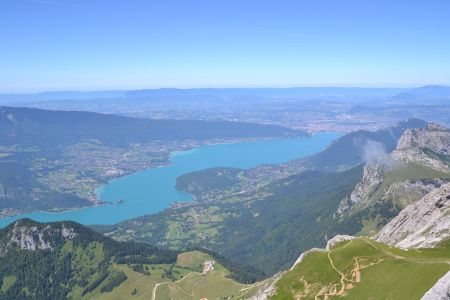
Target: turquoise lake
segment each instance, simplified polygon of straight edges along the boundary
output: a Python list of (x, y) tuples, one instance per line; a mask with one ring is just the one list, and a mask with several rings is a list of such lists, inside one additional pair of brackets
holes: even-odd
[(107, 201), (124, 200), (121, 204), (108, 205), (58, 213), (51, 213), (41, 212), (0, 219), (0, 227), (3, 227), (17, 219), (25, 217), (44, 222), (66, 220), (71, 220), (86, 224), (112, 224), (132, 218), (161, 211), (168, 207), (170, 203), (177, 201), (186, 201), (192, 199), (191, 195), (186, 193), (177, 191), (175, 187), (176, 178), (183, 174), (202, 169), (214, 167), (227, 167), (250, 168), (260, 164), (271, 164), (280, 163), (314, 154), (324, 149), (334, 140), (343, 135), (339, 133), (321, 133), (308, 137), (303, 137), (288, 139), (213, 145), (202, 146), (188, 151), (172, 153), (170, 160), (172, 164), (167, 166), (143, 170), (123, 177), (112, 180), (98, 190), (101, 200)]

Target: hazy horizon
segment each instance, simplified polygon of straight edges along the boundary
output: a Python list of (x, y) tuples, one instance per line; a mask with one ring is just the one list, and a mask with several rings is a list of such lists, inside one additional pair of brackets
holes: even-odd
[(316, 85), (318, 86), (310, 85), (301, 85), (293, 86), (289, 85), (285, 86), (273, 86), (269, 85), (253, 86), (212, 86), (178, 87), (174, 86), (160, 87), (146, 87), (107, 89), (53, 89), (31, 90), (12, 91), (4, 90), (0, 90), (0, 94), (12, 94), (21, 95), (51, 93), (81, 93), (104, 92), (124, 92), (138, 90), (181, 90), (179, 91), (188, 90), (205, 90), (209, 89), (213, 90), (228, 89), (299, 89), (318, 88), (316, 89), (325, 88), (362, 89), (411, 89), (434, 86), (443, 87), (450, 87), (450, 82), (448, 85), (444, 84), (434, 84), (412, 85), (407, 85), (399, 86), (395, 85), (391, 86), (372, 86), (368, 85), (364, 86), (348, 85)]
[(450, 3), (446, 1), (379, 1), (372, 3), (350, 0), (337, 2), (328, 0), (310, 2), (285, 0), (275, 3), (268, 1), (229, 1), (222, 3), (199, 0), (195, 1), (149, 2), (140, 0), (132, 2), (96, 0), (53, 1), (43, 0), (14, 0), (0, 3), (0, 92), (14, 92), (122, 90), (175, 87), (179, 88), (210, 87), (285, 87), (299, 86), (414, 87), (431, 84), (450, 85), (450, 39), (446, 38), (450, 27)]

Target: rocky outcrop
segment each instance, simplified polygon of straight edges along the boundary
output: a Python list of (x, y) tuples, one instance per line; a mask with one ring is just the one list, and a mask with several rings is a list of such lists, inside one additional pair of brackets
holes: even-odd
[(392, 154), (397, 161), (401, 163), (415, 163), (423, 165), (437, 170), (441, 170), (446, 171), (450, 170), (450, 166), (441, 160), (431, 157), (424, 152), (424, 150), (417, 148), (405, 148), (401, 149), (394, 150)]
[[(396, 149), (390, 154), (374, 151), (381, 154), (377, 155), (374, 161), (365, 165), (362, 179), (354, 188), (350, 196), (342, 200), (336, 213), (341, 216), (355, 208), (363, 208), (373, 200), (378, 201), (395, 199), (397, 204), (404, 206), (419, 199), (430, 191), (446, 182), (439, 179), (427, 180), (410, 180), (402, 182), (396, 182), (381, 191), (376, 191), (383, 181), (384, 173), (405, 163), (414, 163), (429, 167), (441, 171), (450, 171), (450, 165), (446, 159), (450, 151), (450, 130), (443, 127), (437, 124), (428, 124), (427, 128), (422, 128), (406, 129), (398, 141)], [(376, 195), (375, 199), (372, 198)]]
[(18, 248), (24, 250), (32, 251), (41, 250), (51, 250), (68, 240), (73, 239), (78, 235), (75, 229), (67, 226), (63, 223), (53, 224), (47, 224), (43, 225), (39, 223), (36, 223), (30, 220), (19, 220), (12, 225), (12, 227), (6, 229), (6, 233), (2, 238), (0, 242), (0, 255), (8, 252), (9, 250)]
[(450, 271), (445, 275), (427, 292), (425, 294), (421, 299), (422, 300), (446, 300), (450, 299)]
[(313, 248), (301, 253), (301, 254), (295, 262), (290, 269), (290, 271), (294, 269), (299, 263), (301, 263), (306, 255), (312, 252), (322, 251), (326, 251), (325, 249), (317, 248)]
[(406, 129), (405, 131), (399, 140), (397, 145), (397, 149), (418, 148), (428, 148), (433, 150), (439, 153), (445, 154), (450, 152), (450, 130), (446, 128), (434, 123), (429, 123), (426, 128)]
[(444, 240), (450, 238), (450, 183), (448, 183), (431, 192), (418, 201), (409, 205), (400, 212), (399, 215), (389, 222), (375, 237), (378, 241), (399, 247), (408, 248), (413, 247), (417, 248), (422, 247), (432, 247)]
[(399, 140), (395, 151), (393, 152), (392, 156), (397, 160), (404, 163), (413, 162), (419, 163), (433, 168), (442, 170), (443, 169), (447, 170), (450, 169), (449, 165), (438, 159), (427, 154), (424, 150), (429, 149), (438, 154), (447, 155), (450, 153), (450, 130), (439, 125), (431, 123), (426, 128), (408, 129), (407, 128)]
[(367, 201), (370, 194), (370, 191), (380, 184), (383, 179), (384, 172), (382, 166), (379, 164), (365, 164), (363, 172), (363, 176), (360, 182), (357, 183), (349, 197), (343, 200), (340, 204), (337, 211), (340, 215), (348, 211), (357, 204), (362, 202)]
[(440, 187), (450, 181), (447, 179), (434, 178), (436, 179), (421, 179), (407, 180), (400, 182), (396, 182), (390, 185), (383, 193), (381, 200), (388, 200), (390, 199), (395, 201), (396, 205), (400, 207), (401, 209), (414, 202), (420, 199), (432, 191)]
[(337, 244), (341, 242), (347, 241), (355, 239), (355, 237), (354, 236), (346, 235), (336, 235), (336, 236), (329, 240), (328, 241), (326, 247), (326, 251), (328, 251)]
[(272, 279), (272, 280), (267, 283), (262, 284), (259, 288), (258, 292), (253, 296), (247, 299), (250, 300), (266, 300), (268, 299), (275, 294), (276, 290), (275, 286), (278, 281), (286, 272), (285, 270), (284, 272), (280, 272), (274, 275)]
[(361, 208), (373, 201), (382, 201), (394, 199), (397, 204), (403, 207), (418, 200), (433, 190), (448, 182), (448, 180), (439, 178), (433, 179), (425, 179), (407, 180), (400, 182), (395, 182), (388, 186), (386, 189), (375, 192), (382, 182), (384, 174), (383, 168), (379, 165), (366, 165), (364, 168), (364, 172), (361, 181), (357, 183), (349, 197), (341, 201), (337, 211), (340, 216), (348, 212), (357, 206)]

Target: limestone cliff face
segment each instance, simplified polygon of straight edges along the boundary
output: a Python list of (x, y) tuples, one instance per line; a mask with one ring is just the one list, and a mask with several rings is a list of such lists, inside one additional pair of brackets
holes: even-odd
[(399, 140), (396, 149), (419, 148), (429, 148), (439, 153), (445, 154), (450, 152), (450, 130), (447, 129), (437, 124), (429, 123), (426, 128), (406, 129), (405, 131)]
[[(410, 180), (402, 182), (396, 182), (382, 190), (376, 190), (383, 182), (385, 173), (391, 169), (404, 163), (417, 163), (441, 171), (450, 171), (450, 164), (432, 154), (447, 156), (450, 152), (450, 130), (435, 124), (428, 124), (427, 128), (406, 129), (398, 142), (396, 149), (391, 153), (378, 157), (375, 161), (365, 165), (362, 179), (354, 188), (351, 194), (348, 198), (342, 200), (337, 211), (337, 215), (342, 215), (356, 208), (362, 209), (374, 201), (380, 201), (393, 199), (403, 207), (419, 199), (434, 189), (449, 181), (437, 178), (430, 180)], [(427, 153), (427, 148), (434, 153)]]
[(400, 182), (396, 182), (390, 185), (383, 193), (380, 199), (383, 201), (391, 201), (395, 202), (397, 206), (401, 209), (412, 203), (413, 203), (419, 200), (424, 196), (434, 190), (440, 187), (450, 181), (447, 179), (434, 178), (434, 179), (407, 180)]
[(422, 300), (446, 300), (450, 299), (450, 271), (440, 279), (421, 299)]
[(402, 163), (417, 163), (438, 170), (442, 170), (446, 171), (450, 170), (450, 166), (442, 161), (429, 156), (422, 150), (417, 148), (406, 148), (400, 149), (394, 151), (392, 155), (398, 161)]
[(51, 250), (68, 240), (75, 238), (78, 234), (75, 229), (65, 225), (64, 223), (58, 223), (58, 225), (48, 224), (44, 226), (40, 224), (27, 220), (21, 220), (14, 223), (12, 226), (0, 240), (0, 255), (5, 253), (12, 249), (17, 248), (30, 251), (43, 250)]
[(434, 190), (425, 196), (420, 200), (407, 206), (375, 236), (378, 241), (399, 247), (407, 248), (412, 247), (418, 248), (423, 247), (432, 247), (444, 240), (450, 238), (450, 183), (448, 183)]
[(398, 182), (394, 182), (382, 190), (377, 190), (383, 181), (384, 175), (383, 168), (379, 165), (365, 165), (363, 176), (361, 180), (354, 188), (350, 196), (340, 202), (337, 214), (342, 215), (357, 207), (363, 209), (375, 201), (386, 201), (393, 200), (401, 207), (405, 207), (409, 204), (418, 200), (430, 192), (448, 182), (448, 180), (439, 178), (431, 179), (409, 180)]
[(363, 176), (360, 182), (356, 184), (350, 196), (342, 201), (341, 202), (338, 209), (338, 214), (342, 214), (350, 210), (354, 206), (359, 203), (368, 201), (370, 191), (374, 189), (377, 185), (381, 183), (384, 174), (382, 166), (379, 164), (365, 164), (363, 172)]
[(405, 163), (413, 162), (441, 170), (450, 170), (450, 165), (426, 153), (426, 149), (429, 149), (438, 154), (447, 155), (450, 153), (450, 130), (443, 127), (437, 124), (429, 124), (426, 128), (420, 129), (407, 129), (401, 137), (397, 145), (396, 150), (392, 153), (392, 157), (397, 161)]

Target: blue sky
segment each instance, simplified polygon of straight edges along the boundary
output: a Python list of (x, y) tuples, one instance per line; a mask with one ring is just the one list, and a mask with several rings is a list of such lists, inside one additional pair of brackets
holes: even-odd
[(428, 84), (450, 84), (450, 0), (371, 1), (323, 0), (298, 1), (195, 0), (165, 1), (122, 0), (0, 0), (0, 92), (22, 92), (52, 90), (79, 90), (175, 87), (185, 88), (193, 87), (324, 86), (414, 86)]

